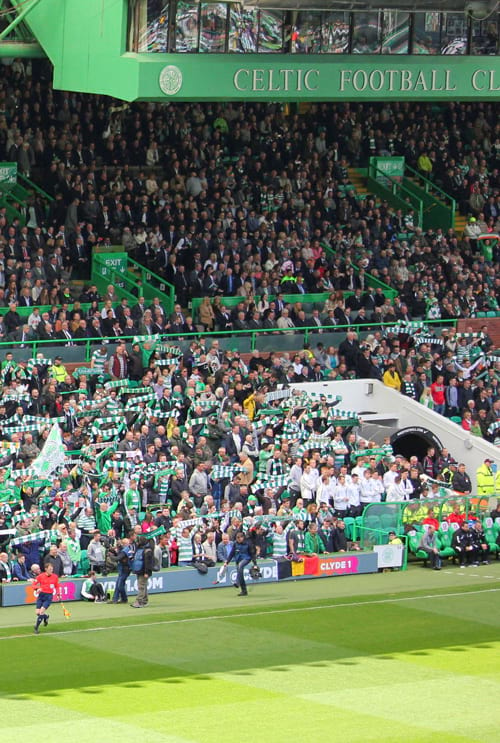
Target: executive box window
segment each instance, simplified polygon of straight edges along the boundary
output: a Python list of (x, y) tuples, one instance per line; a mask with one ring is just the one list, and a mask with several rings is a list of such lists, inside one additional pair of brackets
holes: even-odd
[(497, 17), (493, 17), (482, 21), (473, 21), (472, 25), (471, 44), (471, 54), (476, 55), (496, 55), (499, 50), (498, 46), (499, 32), (499, 27)]
[(175, 51), (186, 53), (198, 52), (199, 21), (198, 23), (200, 6), (198, 4), (183, 2), (178, 2), (175, 20)]
[(230, 4), (229, 32), (229, 39), (228, 48), (230, 52), (249, 53), (257, 52), (258, 18), (258, 10), (255, 8), (242, 6), (235, 4)]
[(464, 13), (442, 13), (441, 55), (464, 55), (467, 51), (467, 18)]
[(311, 11), (309, 12), (297, 12), (292, 13), (291, 48), (292, 53), (308, 54), (321, 52), (321, 31), (322, 13)]
[(339, 54), (344, 54), (349, 52), (350, 25), (350, 14), (346, 12), (338, 12), (334, 11), (322, 14), (321, 37), (321, 49), (322, 53)]
[(414, 33), (413, 42), (413, 54), (431, 55), (440, 53), (441, 25), (441, 14), (437, 12), (420, 12), (413, 15), (413, 29)]
[(380, 20), (382, 15), (378, 12), (369, 12), (365, 13), (358, 13), (354, 14), (354, 22), (352, 44), (352, 53), (357, 54), (375, 54), (380, 52), (380, 45), (381, 27)]
[(409, 50), (409, 13), (400, 11), (384, 11), (383, 16), (382, 37), (381, 50), (383, 54), (407, 54)]
[(245, 53), (339, 54), (494, 55), (499, 51), (499, 14), (495, 13), (482, 21), (470, 21), (463, 12), (410, 12), (398, 10), (364, 11), (343, 11), (258, 9), (254, 7), (232, 2), (199, 2), (184, 0), (129, 0), (129, 22), (128, 45), (129, 51), (157, 53)]
[(279, 53), (284, 51), (284, 41), (283, 37), (284, 29), (284, 12), (275, 10), (261, 10), (260, 14), (258, 44), (258, 51), (262, 53)]
[(225, 51), (227, 13), (228, 7), (226, 3), (204, 3), (201, 7), (200, 38), (200, 52), (217, 53), (221, 53)]

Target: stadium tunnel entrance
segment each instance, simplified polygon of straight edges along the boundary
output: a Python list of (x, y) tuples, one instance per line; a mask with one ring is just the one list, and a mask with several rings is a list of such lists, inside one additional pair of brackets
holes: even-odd
[(391, 438), (391, 444), (395, 454), (400, 454), (408, 459), (412, 456), (416, 456), (421, 460), (426, 454), (428, 448), (432, 446), (436, 449), (436, 454), (440, 453), (443, 447), (441, 441), (433, 432), (426, 428), (418, 426), (411, 426), (400, 430), (393, 434)]

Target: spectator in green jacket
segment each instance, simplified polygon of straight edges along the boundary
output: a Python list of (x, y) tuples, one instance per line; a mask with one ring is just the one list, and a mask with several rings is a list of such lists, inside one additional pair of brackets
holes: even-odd
[(304, 552), (308, 555), (313, 555), (323, 553), (325, 552), (324, 545), (322, 540), (318, 533), (318, 527), (316, 523), (311, 523), (305, 536)]

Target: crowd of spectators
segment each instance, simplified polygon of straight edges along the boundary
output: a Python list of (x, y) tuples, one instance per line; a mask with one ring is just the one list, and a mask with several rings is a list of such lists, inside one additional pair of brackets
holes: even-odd
[[(0, 322), (0, 337), (28, 344), (32, 339), (69, 345), (95, 339), (90, 370), (70, 374), (59, 357), (16, 362), (10, 353), (1, 365), (0, 426), (6, 452), (2, 472), (0, 544), (25, 558), (21, 572), (36, 571), (47, 555), (58, 574), (75, 574), (86, 550), (91, 569), (107, 572), (116, 568), (120, 541), (163, 528), (157, 536), (160, 565), (225, 560), (224, 547), (239, 529), (257, 528), (260, 556), (358, 547), (345, 534), (345, 518), (359, 515), (368, 503), (471, 492), (462, 473), (445, 451), (417, 459), (393, 458), (388, 442), (365, 441), (356, 414), (337, 409), (333, 400), (292, 393), (299, 382), (372, 377), (458, 421), (465, 429), (495, 443), (499, 418), (498, 365), (489, 332), (457, 334), (452, 327), (442, 335), (425, 326), (425, 319), (447, 322), (498, 309), (498, 251), (493, 239), (500, 222), (498, 105), (453, 103), (436, 109), (422, 104), (314, 104), (303, 115), (286, 112), (278, 104), (111, 104), (107, 99), (53, 91), (45, 63), (23, 61), (6, 68), (0, 88), (0, 157), (17, 163), (20, 172), (34, 178), (54, 200), (33, 196), (18, 219), (9, 219), (6, 209), (0, 212), (0, 306), (9, 307)], [(407, 161), (450, 190), (471, 219), (463, 235), (435, 228), (424, 233), (409, 206), (405, 212), (356, 194), (349, 179), (348, 166), (367, 164), (369, 156), (404, 153)], [(92, 247), (99, 243), (122, 243), (129, 254), (173, 284), (177, 301), (172, 314), (160, 302), (120, 300), (111, 286), (102, 297), (89, 282)], [(217, 340), (187, 341), (181, 349), (167, 337), (205, 330), (278, 330), (299, 337), (304, 327), (318, 326), (312, 344), (296, 354), (254, 352), (246, 362), (238, 352), (222, 351)], [(66, 452), (73, 452), (47, 482), (38, 472), (36, 463), (52, 423), (60, 425)], [(322, 333), (337, 326), (361, 326), (370, 334), (361, 340), (353, 328), (337, 348), (321, 344)], [(299, 295), (329, 292), (323, 308), (304, 309)], [(110, 353), (103, 337), (140, 336)], [(370, 288), (370, 274), (398, 293), (396, 300)], [(22, 557), (13, 564), (0, 554), (0, 575), (10, 580)], [(493, 242), (484, 253), (477, 238), (480, 232), (491, 233)], [(487, 495), (499, 488), (488, 462)], [(196, 317), (187, 310), (192, 299), (204, 298)], [(25, 324), (17, 311), (19, 306), (34, 306)], [(241, 296), (238, 306), (224, 307), (223, 296)], [(74, 279), (85, 280), (83, 292), (75, 296)], [(156, 516), (149, 506), (161, 504)]]
[[(24, 208), (26, 225), (1, 215), (0, 303), (23, 301), (51, 304), (68, 296), (70, 278), (89, 278), (91, 248), (100, 241), (124, 244), (129, 253), (173, 283), (182, 308), (194, 297), (243, 293), (260, 299), (284, 286), (295, 293), (368, 289), (367, 274), (373, 274), (398, 291), (405, 315), (449, 319), (474, 316), (480, 310), (498, 310), (498, 248), (482, 253), (477, 231), (497, 233), (500, 211), (498, 170), (500, 145), (497, 104), (451, 104), (440, 106), (410, 103), (350, 104), (315, 104), (302, 114), (286, 112), (277, 104), (112, 104), (103, 97), (53, 91), (46, 62), (18, 63), (6, 68), (0, 91), (0, 158), (17, 162), (20, 172), (30, 175), (55, 199), (47, 206), (38, 195)], [(421, 169), (425, 158), (426, 173), (458, 199), (465, 213), (475, 219), (462, 234), (439, 229), (422, 232), (410, 207), (404, 212), (356, 194), (349, 180), (348, 165), (366, 165), (370, 155), (403, 154), (409, 164)], [(365, 314), (370, 319), (376, 307), (367, 305)]]
[[(70, 375), (59, 358), (52, 363), (41, 355), (29, 366), (7, 358), (2, 365), (3, 393), (0, 402), (0, 424), (4, 439), (1, 478), (0, 548), (13, 553), (0, 566), (5, 581), (19, 577), (19, 554), (24, 577), (49, 559), (58, 575), (72, 575), (83, 568), (82, 551), (86, 552), (90, 569), (106, 574), (116, 570), (123, 540), (153, 533), (157, 541), (156, 566), (225, 562), (224, 551), (240, 529), (251, 530), (261, 556), (283, 557), (310, 551), (312, 543), (322, 551), (360, 549), (345, 526), (347, 519), (361, 515), (369, 503), (415, 501), (420, 512), (445, 495), (457, 499), (457, 512), (466, 513), (463, 498), (475, 490), (468, 475), (446, 450), (429, 449), (424, 458), (394, 456), (388, 439), (378, 443), (362, 437), (362, 424), (355, 412), (339, 409), (337, 398), (297, 390), (293, 385), (305, 379), (302, 372), (315, 355), (307, 349), (292, 360), (279, 352), (265, 356), (255, 351), (246, 364), (237, 352), (221, 352), (215, 339), (209, 347), (194, 340), (185, 351), (150, 337), (137, 340), (130, 355), (124, 343), (109, 357), (106, 345), (96, 350), (89, 373)], [(47, 480), (36, 465), (53, 424), (60, 426), (65, 455)], [(500, 486), (489, 459), (477, 475), (481, 495), (493, 495)], [(129, 374), (131, 353), (142, 362), (132, 380)]]

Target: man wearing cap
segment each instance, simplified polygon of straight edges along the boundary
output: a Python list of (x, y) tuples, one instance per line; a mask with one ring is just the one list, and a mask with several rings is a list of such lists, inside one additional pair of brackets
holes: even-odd
[(481, 466), (476, 470), (477, 488), (477, 492), (480, 496), (484, 495), (489, 496), (495, 494), (495, 475), (492, 468), (493, 461), (489, 458), (486, 458)]

